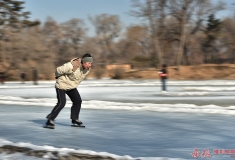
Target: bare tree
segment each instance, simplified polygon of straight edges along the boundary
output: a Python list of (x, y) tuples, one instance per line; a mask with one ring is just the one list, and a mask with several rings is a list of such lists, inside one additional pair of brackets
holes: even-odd
[(192, 35), (193, 35), (198, 32), (201, 28), (203, 23), (207, 19), (208, 15), (214, 14), (219, 11), (223, 9), (224, 9), (224, 5), (221, 1), (217, 4), (213, 4), (208, 0), (171, 0), (168, 4), (167, 6), (169, 14), (170, 15), (175, 18), (176, 22), (176, 26), (174, 32), (171, 32), (174, 34), (179, 36), (175, 36), (177, 41), (179, 42), (179, 44), (177, 56), (177, 65), (179, 70), (182, 60), (182, 56), (183, 54), (187, 54), (186, 52), (188, 43)]
[(146, 0), (143, 2), (140, 0), (132, 0), (132, 6), (138, 10), (132, 10), (131, 9), (130, 14), (136, 17), (141, 17), (148, 21), (150, 30), (151, 39), (153, 43), (155, 52), (157, 55), (157, 59), (159, 66), (161, 66), (163, 62), (162, 57), (161, 40), (161, 32), (164, 27), (165, 11), (165, 5), (166, 7), (167, 0)]
[(129, 43), (134, 44), (140, 47), (141, 48), (140, 53), (140, 54), (144, 55), (148, 55), (149, 53), (149, 43), (150, 45), (149, 41), (150, 39), (148, 33), (148, 28), (146, 26), (142, 26), (137, 25), (133, 26), (132, 26), (128, 28), (127, 27), (126, 35), (126, 39), (127, 39)]
[(72, 45), (74, 49), (74, 54), (72, 55), (76, 57), (76, 56), (79, 52), (80, 45), (83, 41), (86, 35), (86, 29), (84, 21), (81, 19), (74, 18), (64, 23), (62, 23), (62, 33), (64, 38), (65, 38), (64, 42), (65, 42)]
[(44, 38), (44, 42), (46, 46), (50, 49), (50, 59), (56, 66), (58, 62), (58, 58), (56, 53), (58, 50), (59, 43), (62, 38), (62, 33), (60, 25), (51, 17), (48, 17), (46, 21), (43, 25), (41, 29), (39, 29), (39, 31)]
[(224, 46), (225, 49), (226, 47), (226, 52), (228, 53), (228, 57), (231, 63), (234, 63), (235, 61), (235, 23), (234, 18), (226, 18), (223, 23), (224, 24), (223, 26), (223, 30), (222, 39)]
[(99, 42), (97, 43), (101, 44), (102, 47), (103, 45), (104, 59), (104, 60), (106, 64), (109, 56), (108, 52), (109, 54), (110, 52), (110, 60), (114, 61), (115, 60), (114, 57), (116, 53), (114, 49), (112, 47), (113, 44), (115, 39), (118, 37), (121, 31), (121, 23), (119, 19), (119, 16), (115, 15), (113, 15), (101, 14), (101, 15), (90, 17), (89, 18), (95, 28), (96, 34), (97, 37)]

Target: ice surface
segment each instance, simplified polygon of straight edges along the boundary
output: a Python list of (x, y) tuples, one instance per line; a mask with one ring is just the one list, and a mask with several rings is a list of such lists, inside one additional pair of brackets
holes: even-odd
[[(181, 158), (186, 159), (193, 159), (191, 155), (194, 149), (198, 148), (201, 152), (208, 147), (213, 154), (213, 149), (233, 149), (234, 130), (235, 98), (234, 88), (235, 82), (222, 80), (212, 81), (168, 81), (168, 92), (160, 92), (160, 82), (155, 80), (85, 80), (78, 89), (83, 99), (82, 109), (80, 117), (86, 126), (86, 128), (74, 128), (70, 126), (70, 109), (71, 103), (68, 98), (67, 105), (57, 118), (55, 130), (48, 130), (43, 128), (45, 121), (45, 117), (56, 103), (54, 81), (42, 81), (35, 87), (30, 81), (23, 85), (19, 82), (8, 82), (0, 86), (0, 144), (7, 140), (12, 145), (32, 147), (35, 149), (56, 150), (62, 154), (68, 151), (80, 152), (83, 151), (89, 154), (102, 154), (129, 158), (136, 157), (145, 157), (141, 159), (168, 160), (172, 159), (177, 160)], [(8, 155), (1, 152), (0, 159), (6, 159), (10, 157), (23, 157), (22, 159), (30, 160), (31, 157), (27, 157), (19, 153)], [(223, 160), (223, 157), (213, 157), (213, 159)]]

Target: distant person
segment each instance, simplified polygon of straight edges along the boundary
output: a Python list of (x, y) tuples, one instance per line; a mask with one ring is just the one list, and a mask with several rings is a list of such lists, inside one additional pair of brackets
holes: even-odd
[(27, 73), (23, 72), (20, 74), (21, 81), (24, 85), (26, 78), (26, 74)]
[(32, 71), (32, 76), (34, 85), (37, 85), (38, 84), (37, 80), (38, 82), (38, 74), (36, 68), (33, 68)]
[(72, 102), (71, 112), (71, 116), (70, 116), (72, 124), (74, 125), (78, 125), (79, 126), (83, 124), (79, 119), (79, 115), (81, 107), (82, 101), (82, 100), (78, 91), (77, 88), (83, 79), (84, 80), (90, 71), (93, 60), (92, 56), (88, 53), (87, 53), (80, 58), (75, 58), (59, 67), (58, 66), (55, 73), (56, 77), (56, 80), (55, 87), (57, 95), (57, 99), (58, 101), (56, 105), (52, 110), (50, 114), (45, 118), (49, 119), (47, 120), (45, 128), (49, 128), (54, 129), (54, 121), (60, 112), (64, 107), (66, 103), (66, 94), (68, 95)]
[(158, 73), (160, 77), (162, 84), (162, 91), (167, 91), (166, 88), (167, 74), (168, 74), (167, 71), (167, 66), (168, 65), (164, 64), (163, 63), (162, 68)]
[(5, 79), (6, 77), (5, 72), (0, 72), (0, 80), (1, 84), (4, 84), (5, 83)]

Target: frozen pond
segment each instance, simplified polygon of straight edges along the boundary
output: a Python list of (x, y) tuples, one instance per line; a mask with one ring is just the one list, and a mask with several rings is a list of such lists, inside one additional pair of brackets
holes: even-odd
[[(71, 103), (68, 97), (66, 107), (56, 119), (56, 126), (55, 130), (49, 130), (42, 128), (45, 121), (45, 116), (49, 113), (56, 102), (54, 85), (54, 81), (42, 81), (36, 86), (29, 82), (22, 84), (19, 82), (8, 82), (4, 85), (0, 85), (0, 115), (1, 119), (0, 124), (0, 142), (7, 141), (13, 142), (14, 145), (21, 143), (28, 145), (32, 144), (38, 146), (52, 146), (58, 148), (68, 148), (78, 150), (84, 150), (89, 153), (96, 152), (136, 158), (145, 157), (141, 159), (156, 159), (163, 160), (172, 158), (175, 159), (194, 159), (191, 154), (198, 148), (201, 154), (208, 149), (212, 155), (213, 159), (227, 159), (233, 157), (232, 153), (226, 155), (216, 154), (216, 150), (233, 150), (234, 129), (233, 129), (235, 110), (234, 100), (235, 92), (235, 82), (230, 80), (198, 81), (168, 81), (168, 92), (160, 92), (160, 82), (155, 80), (85, 80), (78, 88), (83, 100), (82, 110), (80, 115), (81, 119), (86, 125), (86, 129), (70, 127), (70, 109)], [(198, 158), (206, 158), (202, 156)]]

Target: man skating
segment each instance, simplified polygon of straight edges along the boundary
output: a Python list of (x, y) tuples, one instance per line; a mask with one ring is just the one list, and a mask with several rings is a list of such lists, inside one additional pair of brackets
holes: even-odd
[(50, 114), (45, 118), (49, 119), (47, 120), (45, 128), (49, 128), (54, 129), (54, 121), (60, 112), (64, 107), (66, 103), (66, 94), (68, 95), (72, 102), (71, 112), (71, 116), (70, 117), (72, 121), (72, 124), (76, 125), (80, 125), (84, 124), (79, 120), (79, 115), (81, 107), (82, 100), (79, 93), (77, 89), (78, 86), (81, 82), (87, 76), (90, 71), (90, 70), (93, 60), (92, 56), (88, 53), (87, 53), (80, 58), (75, 58), (59, 67), (58, 66), (55, 73), (56, 77), (56, 80), (55, 87), (57, 95), (57, 99), (58, 101), (56, 105), (52, 110)]

